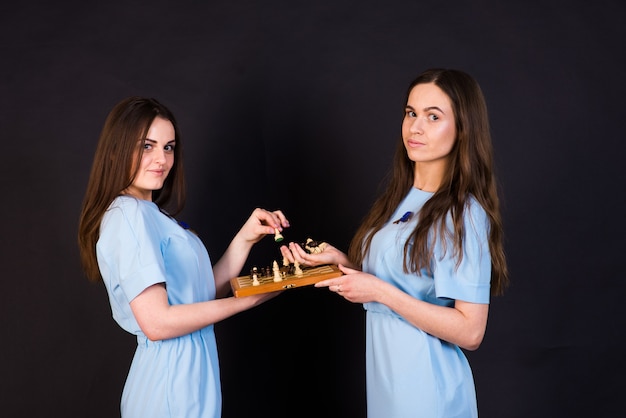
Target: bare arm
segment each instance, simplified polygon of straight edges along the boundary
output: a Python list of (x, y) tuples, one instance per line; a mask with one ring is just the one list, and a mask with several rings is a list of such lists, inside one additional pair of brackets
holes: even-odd
[(413, 297), (394, 286), (372, 275), (340, 266), (345, 275), (341, 277), (327, 280), (317, 283), (315, 287), (328, 287), (350, 301), (356, 303), (378, 302), (387, 306), (416, 327), (440, 339), (450, 342), (468, 350), (475, 350), (480, 346), (485, 333), (489, 308), (489, 304), (477, 304), (457, 300), (453, 307), (445, 307), (422, 301)]
[(162, 340), (182, 336), (216, 323), (233, 315), (258, 305), (274, 297), (279, 293), (274, 293), (237, 298), (232, 297), (190, 304), (170, 305), (168, 301), (166, 290), (164, 284), (157, 284), (147, 288), (139, 295), (131, 301), (130, 306), (137, 321), (144, 334), (151, 340)]
[(387, 306), (400, 315), (413, 325), (432, 335), (468, 350), (476, 350), (480, 345), (485, 334), (489, 305), (472, 303), (457, 300), (453, 307), (446, 307), (433, 304), (416, 299), (392, 285), (382, 281), (388, 288), (380, 292), (379, 302)]
[(274, 234), (275, 228), (281, 230), (290, 224), (280, 210), (272, 212), (256, 208), (231, 242), (225, 253), (213, 268), (216, 287), (216, 295), (219, 299), (190, 304), (169, 305), (166, 288), (163, 284), (157, 284), (149, 287), (131, 301), (130, 306), (137, 321), (144, 334), (151, 340), (161, 340), (185, 335), (220, 321), (238, 313), (258, 305), (276, 296), (279, 293), (269, 293), (239, 298), (231, 297), (223, 298), (229, 291), (229, 280), (240, 273), (252, 246), (268, 234)]
[(274, 234), (276, 228), (282, 232), (283, 228), (289, 227), (289, 222), (280, 210), (271, 212), (266, 210), (257, 208), (252, 213), (250, 217), (234, 237), (224, 254), (213, 268), (217, 292), (217, 297), (222, 297), (229, 293), (229, 281), (240, 274), (243, 267), (253, 245), (269, 234)]

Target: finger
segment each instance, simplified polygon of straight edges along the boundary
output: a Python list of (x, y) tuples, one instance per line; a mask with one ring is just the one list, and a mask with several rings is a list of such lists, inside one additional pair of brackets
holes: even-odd
[(338, 267), (344, 274), (352, 274), (360, 272), (359, 270), (352, 269), (345, 266), (341, 264), (339, 264)]
[(268, 212), (270, 215), (272, 219), (272, 224), (273, 226), (281, 231), (285, 228), (289, 227), (290, 225), (289, 221), (287, 219), (284, 214), (279, 210), (275, 210), (277, 211)]
[(254, 211), (253, 216), (256, 220), (258, 227), (254, 232), (260, 235), (265, 235), (276, 234), (283, 229), (280, 224), (281, 222), (277, 215), (273, 213), (263, 209), (258, 208)]
[(283, 256), (283, 257), (287, 259), (289, 263), (293, 263), (296, 261), (295, 260), (292, 253), (286, 245), (283, 245), (280, 247), (280, 251)]
[(272, 212), (278, 219), (279, 224), (283, 227), (285, 227), (285, 228), (290, 226), (290, 224), (289, 222), (281, 210), (276, 210)]
[(291, 251), (296, 260), (300, 263), (306, 262), (305, 261), (306, 252), (297, 244), (293, 242), (292, 242), (290, 243), (289, 244), (289, 248)]
[(317, 287), (328, 287), (335, 286), (339, 283), (334, 279), (326, 279), (328, 280), (323, 280), (316, 283), (315, 284), (314, 286)]
[(329, 289), (330, 290), (341, 295), (345, 289), (344, 289), (342, 284), (335, 284), (337, 285), (332, 285), (328, 287)]
[(278, 216), (264, 209), (260, 208), (256, 208), (252, 213), (251, 218), (255, 219), (257, 223), (261, 225), (266, 226), (273, 228), (277, 228), (280, 227), (280, 220)]

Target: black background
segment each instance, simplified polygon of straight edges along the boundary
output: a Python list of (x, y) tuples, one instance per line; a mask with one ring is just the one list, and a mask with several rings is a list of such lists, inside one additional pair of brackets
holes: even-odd
[[(103, 286), (88, 283), (80, 269), (76, 241), (77, 221), (96, 141), (107, 113), (122, 98), (135, 94), (156, 97), (175, 112), (183, 135), (189, 198), (182, 218), (198, 231), (215, 261), (254, 208), (283, 209), (293, 226), (284, 233), (286, 240), (321, 239), (344, 249), (380, 187), (399, 134), (405, 87), (420, 71), (434, 66), (467, 70), (481, 83), (490, 110), (512, 285), (505, 296), (493, 299), (486, 337), (479, 351), (467, 353), (475, 375), (481, 417), (613, 417), (623, 414), (624, 338), (624, 183), (624, 127), (626, 8), (621, 1), (368, 1), (161, 1), (139, 2), (111, 0), (104, 2), (13, 2), (0, 5), (0, 110), (2, 202), (0, 206), (0, 263), (2, 286), (0, 309), (0, 408), (6, 417), (116, 417), (124, 381), (136, 342), (114, 323)], [(329, 417), (364, 417), (364, 310), (325, 290), (308, 287), (289, 291), (264, 305), (217, 324), (225, 417), (323, 415)], [(262, 265), (279, 256), (274, 241), (268, 237), (254, 249), (248, 262)]]

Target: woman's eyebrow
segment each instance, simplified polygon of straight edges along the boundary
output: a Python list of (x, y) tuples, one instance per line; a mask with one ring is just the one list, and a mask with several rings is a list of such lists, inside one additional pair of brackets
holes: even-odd
[[(143, 140), (154, 144), (158, 143), (156, 142), (158, 141), (149, 138), (146, 138)], [(168, 140), (167, 144), (175, 143), (176, 141), (177, 140), (173, 139), (169, 141)]]
[[(428, 106), (424, 108), (421, 110), (426, 111), (430, 111), (435, 110), (443, 114), (445, 114), (445, 113), (442, 109), (437, 106)], [(405, 108), (407, 110), (416, 110), (410, 105), (406, 105)]]
[(423, 109), (426, 111), (435, 110), (441, 113), (445, 113), (442, 109), (437, 106), (430, 106)]

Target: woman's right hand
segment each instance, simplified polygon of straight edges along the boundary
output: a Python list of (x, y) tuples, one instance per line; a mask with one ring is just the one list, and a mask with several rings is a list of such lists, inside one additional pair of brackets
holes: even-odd
[(255, 244), (267, 235), (274, 234), (278, 231), (283, 231), (283, 229), (290, 226), (289, 222), (281, 210), (270, 211), (260, 208), (256, 208), (242, 227), (236, 237), (240, 237), (246, 242), (253, 244)]
[(312, 267), (327, 264), (341, 264), (351, 266), (346, 254), (329, 244), (326, 244), (322, 252), (310, 254), (299, 245), (291, 241), (287, 246), (284, 245), (279, 248), (282, 254), (290, 263), (294, 263), (297, 261), (300, 265)]

